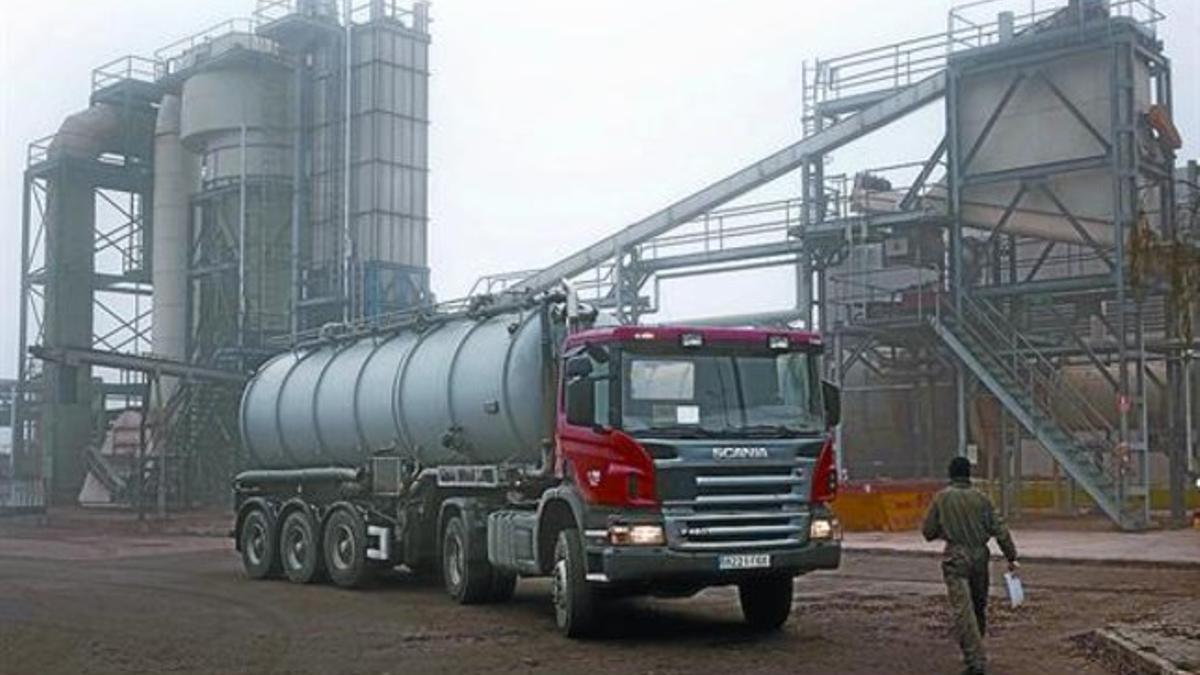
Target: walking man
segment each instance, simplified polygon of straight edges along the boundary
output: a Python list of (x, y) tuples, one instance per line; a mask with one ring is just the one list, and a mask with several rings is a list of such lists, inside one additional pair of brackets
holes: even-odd
[(922, 531), (926, 540), (944, 539), (946, 543), (942, 563), (942, 571), (952, 612), (955, 634), (966, 664), (964, 675), (978, 675), (985, 672), (986, 660), (983, 638), (986, 632), (986, 616), (989, 582), (989, 540), (994, 537), (1008, 562), (1009, 571), (1014, 571), (1018, 568), (1016, 548), (1004, 522), (988, 496), (972, 487), (970, 480), (971, 464), (965, 457), (957, 457), (949, 463), (950, 484), (936, 495), (925, 519)]

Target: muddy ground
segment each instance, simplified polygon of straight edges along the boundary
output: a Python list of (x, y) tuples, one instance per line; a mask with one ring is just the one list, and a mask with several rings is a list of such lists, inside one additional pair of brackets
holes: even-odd
[[(610, 607), (603, 637), (572, 643), (555, 634), (545, 581), (522, 581), (513, 602), (500, 606), (458, 607), (430, 582), (396, 574), (364, 592), (246, 580), (228, 541), (217, 537), (0, 525), (0, 673), (500, 673), (638, 674), (643, 673), (958, 673), (958, 656), (950, 638), (937, 562), (926, 557), (847, 553), (841, 571), (809, 575), (798, 582), (793, 617), (780, 634), (757, 635), (742, 628), (734, 591), (715, 588), (689, 600), (629, 600)], [(1091, 661), (1072, 638), (1107, 622), (1148, 619), (1170, 602), (1200, 596), (1200, 569), (1030, 564), (1023, 570), (1030, 602), (1017, 612), (1005, 608), (998, 584), (994, 588), (991, 673), (1106, 673), (1105, 664)]]

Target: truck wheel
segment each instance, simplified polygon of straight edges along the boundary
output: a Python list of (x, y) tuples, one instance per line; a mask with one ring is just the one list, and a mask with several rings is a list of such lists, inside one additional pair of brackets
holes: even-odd
[(489, 602), (507, 602), (513, 597), (517, 584), (518, 579), (517, 575), (512, 573), (493, 568), (493, 572), (491, 582)]
[(337, 585), (344, 588), (356, 588), (366, 584), (371, 575), (371, 569), (366, 560), (367, 541), (365, 523), (357, 511), (349, 508), (339, 508), (332, 513), (326, 522), (322, 539), (325, 566), (332, 581)]
[(255, 508), (247, 514), (242, 524), (239, 539), (239, 544), (243, 565), (248, 577), (257, 580), (276, 576), (280, 570), (274, 529), (266, 512), (260, 508)]
[(776, 576), (744, 582), (738, 585), (740, 602), (746, 623), (758, 630), (777, 630), (787, 621), (792, 607), (793, 579), (788, 576)]
[(491, 599), (493, 574), (490, 564), (486, 561), (470, 561), (465, 524), (460, 516), (456, 515), (448, 519), (443, 532), (442, 547), (442, 569), (445, 588), (450, 597), (460, 604), (478, 604)]
[(560, 631), (569, 638), (584, 637), (591, 633), (595, 625), (596, 601), (592, 589), (586, 580), (586, 570), (583, 545), (578, 530), (571, 528), (559, 532), (554, 551), (554, 564), (552, 570), (552, 586), (556, 623)]
[(316, 526), (311, 517), (302, 510), (295, 510), (288, 514), (283, 523), (279, 539), (280, 560), (285, 574), (289, 580), (295, 583), (306, 584), (319, 580), (324, 568)]

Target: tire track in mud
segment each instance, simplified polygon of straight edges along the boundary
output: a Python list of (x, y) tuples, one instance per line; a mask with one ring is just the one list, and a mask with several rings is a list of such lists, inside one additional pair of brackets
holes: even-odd
[[(241, 615), (231, 629), (244, 625), (249, 628), (240, 635), (243, 642), (253, 642), (254, 663), (245, 664), (246, 672), (265, 673), (277, 672), (292, 647), (293, 627), (286, 612), (273, 606), (243, 598), (231, 593), (207, 591), (197, 588), (195, 576), (186, 572), (175, 573), (158, 569), (127, 567), (116, 569), (79, 564), (71, 561), (51, 567), (30, 565), (19, 574), (6, 578), (0, 577), (0, 588), (7, 582), (17, 581), (27, 585), (30, 581), (50, 582), (57, 592), (70, 592), (70, 586), (81, 586), (85, 593), (88, 588), (103, 587), (129, 592), (145, 592), (157, 594), (156, 600), (161, 600), (164, 594), (201, 602), (223, 611), (233, 610)], [(13, 623), (52, 628), (70, 634), (94, 634), (97, 629), (94, 625), (80, 626), (65, 616), (62, 620), (37, 618), (39, 613), (53, 614), (53, 602), (26, 589), (23, 604), (43, 611), (22, 611)], [(144, 581), (117, 580), (110, 577), (132, 573), (158, 577)], [(85, 567), (91, 574), (84, 576), (71, 573), (73, 567)], [(106, 630), (112, 635), (124, 637), (128, 634), (115, 627)], [(253, 638), (262, 634), (270, 641), (266, 644)]]
[[(1022, 577), (1027, 592), (1048, 591), (1081, 594), (1095, 594), (1126, 595), (1132, 593), (1145, 597), (1156, 597), (1170, 599), (1190, 599), (1195, 597), (1195, 593), (1176, 591), (1169, 591), (1152, 587), (1125, 586), (1118, 588), (1111, 588), (1092, 585), (1081, 585), (1056, 582), (1042, 582), (1031, 580), (1028, 575)], [(933, 580), (908, 576), (870, 575), (858, 573), (845, 573), (841, 572), (829, 578), (888, 583), (900, 583), (934, 587), (940, 592), (944, 590), (944, 583), (941, 579)], [(827, 590), (816, 594), (798, 592), (796, 597), (829, 595)]]

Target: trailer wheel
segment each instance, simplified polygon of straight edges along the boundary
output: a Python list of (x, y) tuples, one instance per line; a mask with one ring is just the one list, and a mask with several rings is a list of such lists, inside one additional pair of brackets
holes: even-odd
[(741, 583), (738, 587), (740, 603), (746, 623), (757, 630), (769, 631), (778, 629), (786, 622), (791, 612), (793, 592), (793, 579), (789, 576), (773, 576)]
[(560, 631), (569, 638), (585, 637), (593, 631), (596, 621), (596, 600), (592, 589), (586, 580), (586, 571), (583, 544), (577, 529), (570, 528), (559, 531), (554, 551), (554, 564), (552, 570), (552, 586), (556, 623)]
[(322, 537), (325, 566), (331, 580), (337, 585), (344, 588), (354, 588), (361, 587), (369, 581), (371, 574), (371, 567), (367, 564), (366, 553), (368, 546), (365, 523), (357, 511), (351, 508), (337, 508), (327, 519)]
[(491, 599), (493, 587), (493, 572), (490, 564), (485, 561), (473, 561), (469, 559), (466, 528), (461, 517), (456, 515), (448, 518), (443, 532), (442, 547), (442, 563), (443, 579), (447, 593), (459, 604), (478, 604)]
[(249, 578), (257, 580), (277, 576), (280, 567), (275, 534), (271, 521), (266, 512), (260, 508), (254, 508), (244, 518), (239, 536), (239, 546), (244, 569)]
[(323, 558), (316, 524), (310, 516), (302, 510), (298, 509), (288, 514), (283, 523), (279, 539), (280, 560), (285, 574), (289, 580), (295, 583), (306, 584), (319, 580), (324, 570)]

